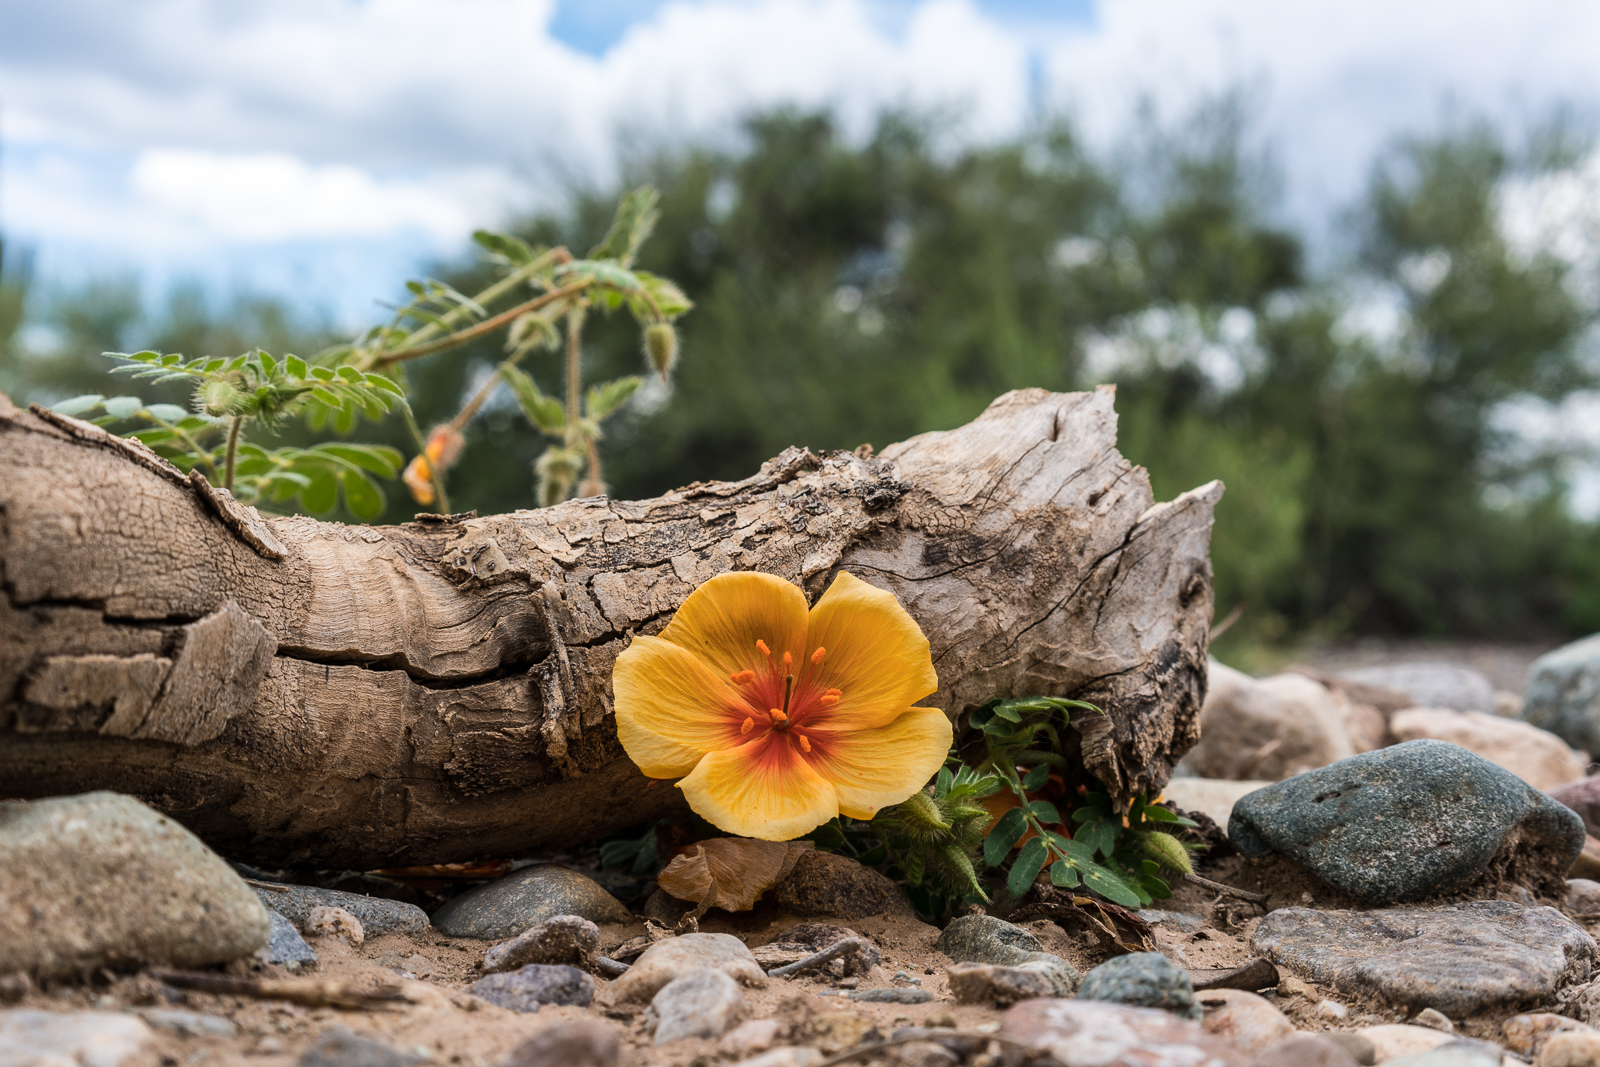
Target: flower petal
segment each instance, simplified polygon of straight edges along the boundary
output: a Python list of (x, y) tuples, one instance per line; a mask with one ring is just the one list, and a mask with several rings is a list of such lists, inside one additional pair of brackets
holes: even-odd
[(824, 730), (807, 730), (813, 745), (812, 760), (815, 770), (833, 784), (841, 813), (856, 819), (870, 819), (883, 807), (899, 803), (927, 784), (941, 768), (952, 742), (952, 726), (942, 711), (930, 708), (911, 707), (890, 724), (875, 729), (834, 733)]
[(842, 571), (810, 612), (804, 649), (809, 658), (820, 645), (825, 649), (824, 661), (803, 676), (795, 706), (808, 707), (828, 688), (838, 688), (843, 694), (838, 703), (818, 713), (808, 713), (806, 724), (863, 730), (881, 727), (893, 722), (904, 710), (938, 689), (938, 680), (931, 659), (928, 640), (892, 594), (874, 587)]
[[(659, 637), (694, 652), (726, 677), (741, 670), (754, 670), (764, 683), (777, 672), (779, 701), (781, 697), (781, 653), (788, 651), (800, 665), (807, 624), (806, 598), (797, 586), (774, 575), (758, 572), (733, 572), (714, 577), (697, 588), (682, 605)], [(756, 641), (761, 640), (770, 648), (771, 658), (757, 650)]]
[(649, 777), (674, 778), (689, 774), (707, 751), (734, 745), (743, 739), (740, 728), (751, 712), (722, 675), (689, 651), (657, 637), (639, 636), (618, 657), (612, 678), (618, 738), (630, 758)]
[(834, 788), (803, 759), (783, 733), (771, 732), (763, 739), (735, 748), (711, 752), (678, 785), (694, 811), (725, 832), (771, 841), (789, 840), (807, 832), (840, 814)]

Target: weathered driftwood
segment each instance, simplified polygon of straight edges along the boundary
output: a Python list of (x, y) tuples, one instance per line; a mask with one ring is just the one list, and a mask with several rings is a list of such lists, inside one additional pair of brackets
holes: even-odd
[(729, 569), (761, 569), (798, 581), (813, 600), (841, 568), (893, 591), (928, 634), (942, 686), (930, 702), (956, 716), (994, 695), (1072, 694), (1107, 708), (1081, 741), (1084, 764), (1121, 794), (1161, 785), (1196, 737), (1212, 599), (1207, 547), (1218, 483), (1155, 505), (1145, 472), (1117, 454), (1112, 390), (1077, 394), (1024, 390), (1001, 397), (973, 424), (890, 446), (877, 457), (788, 450), (743, 482), (697, 484), (650, 501), (575, 500), (550, 509), (373, 528), (260, 515), (141, 449), (78, 421), (0, 403), (0, 796), (35, 797), (109, 787), (144, 798), (224, 850), (262, 859), (359, 867), (464, 860), (580, 840), (678, 810), (678, 790), (642, 779), (618, 747), (611, 717), (610, 668), (632, 634), (657, 632), (696, 584)]

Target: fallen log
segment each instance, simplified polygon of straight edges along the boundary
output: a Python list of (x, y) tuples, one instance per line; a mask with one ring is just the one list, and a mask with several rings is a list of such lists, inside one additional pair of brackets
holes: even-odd
[(721, 571), (758, 568), (798, 582), (813, 601), (841, 568), (894, 592), (928, 635), (942, 688), (928, 702), (956, 718), (993, 696), (1060, 694), (1094, 701), (1109, 714), (1083, 720), (1081, 762), (1119, 796), (1160, 787), (1197, 736), (1212, 599), (1208, 544), (1218, 482), (1156, 505), (1145, 473), (1116, 452), (1112, 389), (1087, 393), (1010, 392), (969, 425), (854, 454), (788, 450), (743, 482), (695, 484), (648, 501), (583, 500), (498, 516), (435, 516), (394, 527), (349, 526), (301, 517), (264, 517), (142, 448), (77, 420), (0, 401), (0, 796), (31, 798), (105, 788), (127, 792), (168, 813), (223, 851), (265, 861), (364, 868), (457, 861), (572, 843), (682, 809), (677, 789), (642, 778), (616, 743), (609, 686), (612, 663), (634, 633), (657, 633), (693, 588)]

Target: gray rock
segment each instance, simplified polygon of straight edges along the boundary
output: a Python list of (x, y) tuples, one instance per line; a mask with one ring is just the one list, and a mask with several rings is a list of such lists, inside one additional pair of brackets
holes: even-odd
[(621, 1033), (616, 1026), (593, 1019), (560, 1020), (543, 1028), (513, 1050), (503, 1067), (616, 1067), (619, 1058)]
[[(1310, 1033), (1296, 1033), (1270, 1046), (1256, 1054), (1253, 1067), (1358, 1067), (1363, 1062), (1354, 1057), (1349, 1050), (1329, 1035)], [(1365, 1063), (1373, 1063), (1370, 1054)]]
[(427, 1058), (398, 1052), (388, 1046), (357, 1034), (342, 1026), (337, 1026), (323, 1033), (315, 1045), (298, 1060), (298, 1067), (409, 1067), (428, 1062)]
[(524, 868), (451, 899), (432, 916), (435, 927), (448, 936), (492, 940), (511, 938), (555, 915), (575, 915), (596, 923), (630, 923), (633, 917), (619, 901), (590, 878), (560, 866), (543, 864)]
[(1116, 957), (1090, 970), (1083, 980), (1078, 996), (1079, 1000), (1112, 1002), (1139, 1007), (1164, 1009), (1187, 1019), (1199, 1020), (1203, 1013), (1196, 1001), (1189, 974), (1158, 952), (1145, 952)]
[(511, 940), (491, 947), (485, 954), (483, 969), (486, 973), (498, 973), (512, 970), (530, 963), (551, 964), (566, 964), (590, 970), (599, 948), (599, 929), (591, 922), (578, 916), (560, 915), (533, 926)]
[(117, 1012), (52, 1012), (32, 1010), (0, 1011), (0, 1063), (8, 1067), (53, 1067), (57, 1065), (86, 1064), (95, 1067), (116, 1067), (145, 1048), (154, 1036), (149, 1027), (137, 1017)]
[(1355, 756), (1250, 793), (1235, 804), (1227, 835), (1240, 852), (1255, 859), (1279, 852), (1300, 863), (1326, 883), (1368, 904), (1393, 904), (1464, 889), (1481, 876), (1501, 849), (1516, 846), (1521, 878), (1558, 887), (1583, 848), (1585, 833), (1580, 817), (1504, 769), (1456, 745), (1430, 740), (1418, 740)]
[(1530, 907), (1506, 901), (1477, 901), (1457, 905), (1386, 909), (1367, 912), (1327, 911), (1293, 908), (1272, 912), (1261, 921), (1251, 941), (1255, 950), (1313, 980), (1352, 995), (1375, 995), (1412, 1009), (1433, 1008), (1453, 1018), (1549, 998), (1564, 985), (1589, 977), (1597, 946), (1579, 926), (1551, 907)]
[(1531, 665), (1522, 714), (1524, 720), (1556, 734), (1573, 746), (1593, 754), (1600, 754), (1600, 633), (1556, 649), (1539, 658)]
[(268, 908), (281, 914), (303, 930), (312, 912), (321, 907), (336, 908), (347, 912), (360, 923), (364, 936), (368, 938), (396, 932), (414, 934), (427, 932), (430, 928), (427, 914), (417, 906), (393, 900), (316, 887), (285, 885), (283, 890), (257, 889), (260, 899)]
[(717, 1038), (728, 1030), (745, 1006), (745, 1000), (737, 982), (722, 971), (708, 968), (697, 968), (680, 975), (657, 992), (651, 1003), (651, 1011), (657, 1020), (653, 1042), (658, 1046), (691, 1037)]
[(1386, 1067), (1500, 1067), (1503, 1058), (1498, 1049), (1484, 1042), (1452, 1041), (1428, 1051), (1410, 1054), (1384, 1061)]
[(1142, 909), (1139, 913), (1140, 917), (1153, 924), (1167, 926), (1183, 933), (1193, 933), (1203, 926), (1205, 920), (1201, 917), (1183, 913), (1151, 909)]
[(185, 828), (130, 797), (106, 791), (41, 801), (0, 803), (0, 918), (0, 973), (28, 972), (40, 977), (64, 977), (100, 967), (120, 968), (150, 963), (187, 968), (214, 965), (249, 955), (266, 942), (269, 926), (266, 912), (237, 873)]
[(292, 972), (302, 967), (316, 964), (319, 958), (289, 919), (277, 911), (268, 910), (270, 928), (267, 943), (255, 953), (262, 962), (281, 965)]
[(969, 963), (957, 963), (947, 968), (949, 987), (958, 1004), (981, 1004), (1001, 1009), (1026, 999), (1055, 996), (1055, 988), (1049, 978), (1035, 970), (989, 964)]
[(1024, 1001), (1008, 1010), (1002, 1018), (998, 1035), (1049, 1057), (1038, 1061), (1054, 1065), (1091, 1064), (1119, 1067), (1250, 1067), (1251, 1059), (1225, 1042), (1204, 1033), (1198, 1024), (1162, 1011), (1110, 1003), (1049, 998)]
[(1072, 996), (1084, 978), (1073, 965), (1061, 957), (1042, 951), (1042, 945), (1035, 936), (1025, 929), (992, 916), (977, 914), (957, 917), (944, 929), (936, 943), (936, 948), (957, 963), (978, 963), (1009, 967), (1026, 967), (1046, 976), (1052, 982), (1056, 996)]
[(617, 1002), (648, 1003), (662, 987), (691, 970), (706, 968), (722, 971), (746, 986), (759, 988), (766, 985), (767, 979), (751, 952), (737, 937), (719, 933), (694, 933), (661, 940), (650, 946), (610, 988)]
[(1411, 662), (1342, 671), (1337, 677), (1400, 692), (1411, 698), (1415, 706), (1447, 709), (1464, 712), (1477, 711), (1493, 713), (1496, 705), (1495, 690), (1488, 678), (1479, 672), (1459, 665), (1439, 662)]
[(177, 1010), (145, 1009), (136, 1013), (153, 1028), (173, 1033), (181, 1037), (236, 1037), (237, 1029), (232, 1021), (216, 1015)]
[(487, 975), (470, 986), (468, 991), (490, 1003), (520, 1013), (536, 1012), (544, 1004), (566, 1005), (586, 1007), (592, 1002), (595, 988), (593, 979), (585, 972), (568, 965), (529, 964), (513, 972)]

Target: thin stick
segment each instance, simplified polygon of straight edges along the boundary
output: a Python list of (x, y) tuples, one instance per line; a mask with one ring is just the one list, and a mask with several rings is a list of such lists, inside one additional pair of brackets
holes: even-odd
[(243, 880), (247, 884), (257, 888), (280, 893), (287, 893), (291, 892), (291, 887), (279, 884), (265, 882), (244, 878)]
[(175, 987), (222, 995), (236, 995), (259, 999), (282, 1000), (311, 1007), (331, 1007), (351, 1009), (370, 1009), (411, 1002), (400, 987), (387, 985), (369, 989), (331, 980), (250, 978), (206, 973), (153, 970), (149, 974), (156, 980)]
[(513, 321), (521, 315), (582, 292), (586, 288), (593, 284), (592, 280), (585, 280), (546, 293), (468, 328), (449, 335), (434, 342), (396, 350), (381, 355), (376, 362), (381, 366), (414, 359), (453, 347), (489, 333)]
[(774, 977), (789, 977), (811, 968), (823, 965), (839, 957), (849, 954), (863, 955), (866, 947), (860, 938), (850, 937), (838, 941), (826, 948), (796, 962), (775, 968), (767, 973)]
[[(472, 299), (480, 307), (488, 305), (536, 275), (550, 263), (563, 264), (572, 261), (571, 253), (563, 245), (553, 248), (484, 290)], [(442, 328), (438, 322), (427, 322), (412, 333), (408, 339), (413, 342), (419, 342), (435, 335), (443, 328), (447, 328), (466, 314), (467, 308), (457, 307), (441, 315), (438, 320), (446, 325)]]
[(1264, 905), (1268, 899), (1268, 894), (1254, 893), (1216, 882), (1193, 873), (1185, 873), (1184, 879), (1216, 892), (1235, 897), (1252, 903)]

